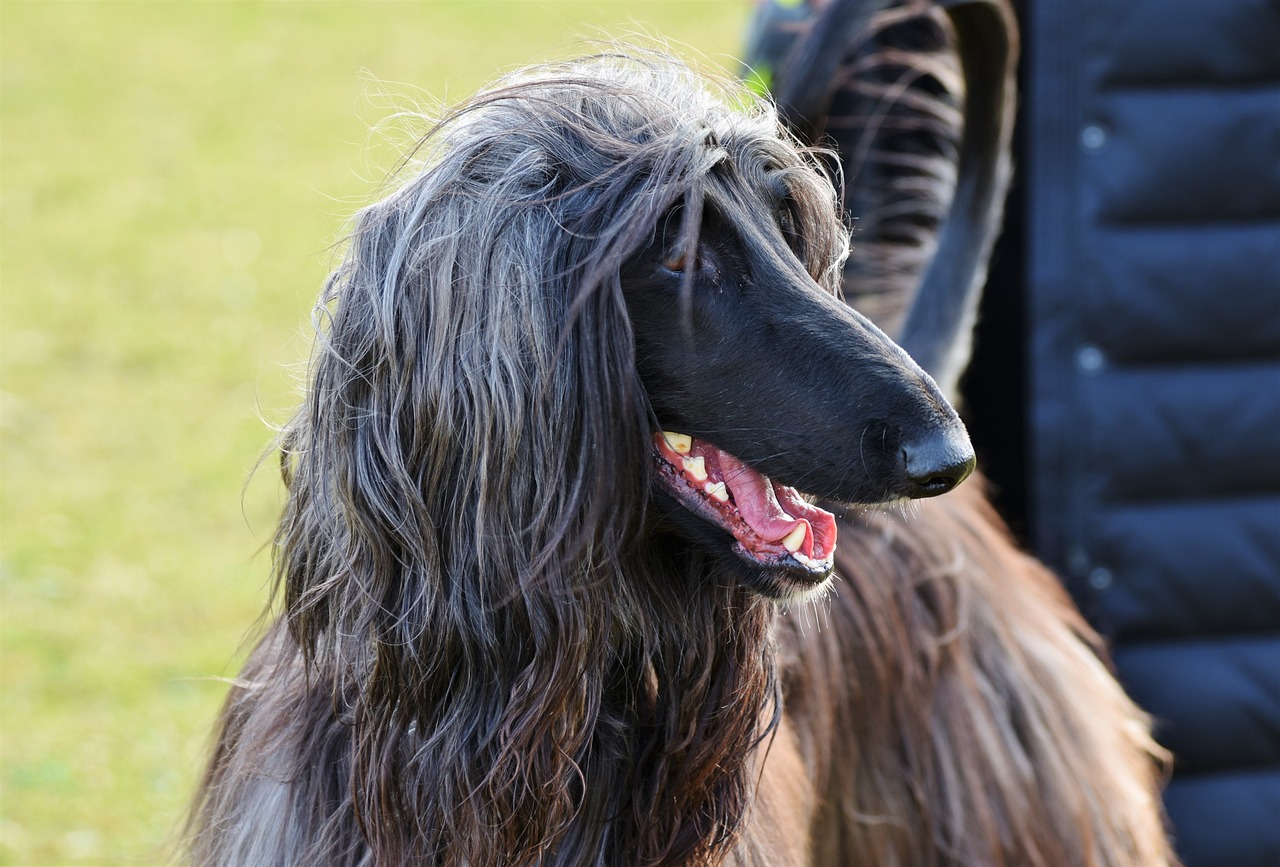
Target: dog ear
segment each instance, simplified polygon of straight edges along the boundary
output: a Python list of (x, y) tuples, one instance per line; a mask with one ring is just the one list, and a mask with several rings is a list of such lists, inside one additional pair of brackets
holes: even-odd
[[(359, 215), (347, 254), (325, 291), (305, 404), (282, 435), (289, 498), (276, 540), (276, 567), (291, 632), (314, 671), (334, 685), (335, 701), (363, 722), (357, 765), (371, 777), (362, 790), (369, 799), (392, 799), (436, 834), (482, 841), (516, 821), (566, 827), (582, 791), (576, 779), (599, 706), (620, 579), (613, 572), (647, 498), (647, 410), (637, 379), (615, 254), (581, 249), (598, 231), (572, 198), (555, 195), (556, 176), (544, 173), (541, 189), (517, 172), (476, 172), (475, 159), (507, 160), (513, 155), (469, 153), (458, 147), (442, 161)], [(422, 749), (415, 729), (475, 753), (466, 759)], [(402, 780), (434, 780), (436, 793), (398, 790)], [(423, 766), (405, 775), (404, 762)]]
[[(399, 647), (414, 647), (450, 618), (473, 631), (487, 611), (515, 602), (625, 535), (643, 497), (647, 417), (635, 372), (627, 315), (617, 284), (617, 266), (583, 273), (607, 258), (578, 252), (584, 227), (571, 214), (547, 215), (548, 205), (521, 201), (517, 190), (476, 188), (473, 176), (457, 170), (462, 156), (440, 165), (359, 216), (348, 254), (329, 282), (320, 312), (328, 323), (318, 334), (306, 404), (285, 432), (283, 444), (290, 498), (277, 542), (287, 610), (299, 642), (310, 649), (321, 634), (336, 633)], [(576, 593), (570, 583), (548, 592)]]

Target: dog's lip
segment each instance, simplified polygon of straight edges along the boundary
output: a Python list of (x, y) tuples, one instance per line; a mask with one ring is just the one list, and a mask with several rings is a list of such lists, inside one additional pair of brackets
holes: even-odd
[(715, 445), (686, 435), (664, 431), (653, 435), (653, 453), (659, 479), (683, 507), (735, 537), (734, 552), (748, 563), (790, 573), (803, 583), (820, 584), (832, 571), (837, 528), (832, 514), (808, 502), (799, 491), (773, 481)]

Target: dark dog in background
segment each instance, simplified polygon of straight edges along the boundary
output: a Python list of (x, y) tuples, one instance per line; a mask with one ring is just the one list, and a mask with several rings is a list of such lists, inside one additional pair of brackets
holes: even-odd
[(1013, 548), (973, 484), (907, 512), (862, 507), (949, 492), (972, 470), (973, 457), (960, 422), (929, 376), (879, 330), (836, 298), (848, 241), (831, 184), (780, 130), (774, 115), (658, 56), (632, 54), (539, 68), (478, 96), (435, 128), (418, 152), (424, 167), (358, 218), (349, 253), (328, 284), (306, 401), (281, 438), (288, 500), (275, 543), (283, 610), (233, 688), (188, 832), (195, 864), (1055, 864), (1148, 865), (1167, 863), (1146, 723), (1098, 661), (1095, 641), (1046, 572)]

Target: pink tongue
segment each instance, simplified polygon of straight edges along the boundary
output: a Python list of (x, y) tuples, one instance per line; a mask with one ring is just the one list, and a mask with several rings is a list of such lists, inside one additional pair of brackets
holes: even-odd
[(778, 502), (773, 487), (767, 479), (726, 452), (721, 451), (718, 456), (723, 477), (733, 496), (734, 502), (745, 523), (765, 541), (780, 541), (801, 522), (785, 512)]

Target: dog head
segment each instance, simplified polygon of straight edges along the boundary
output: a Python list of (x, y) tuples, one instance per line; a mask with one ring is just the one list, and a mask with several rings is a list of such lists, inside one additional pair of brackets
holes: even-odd
[[(584, 593), (583, 568), (617, 563), (618, 553), (660, 531), (729, 566), (738, 582), (770, 597), (788, 597), (821, 585), (831, 570), (836, 522), (814, 499), (866, 505), (944, 492), (966, 476), (974, 461), (962, 425), (929, 378), (889, 339), (835, 296), (847, 240), (832, 185), (782, 132), (771, 108), (710, 87), (705, 79), (665, 58), (602, 57), (543, 70), (483, 93), (437, 126), (421, 145), (422, 167), (397, 190), (359, 215), (350, 250), (330, 282), (322, 312), (330, 322), (314, 358), (308, 402), (285, 433), (291, 494), (279, 540), (289, 608), (311, 633), (328, 629), (330, 613), (375, 612), (403, 642), (419, 636), (435, 610), (465, 611), (473, 600), (509, 600), (531, 592)], [(320, 538), (329, 555), (312, 556)]]

